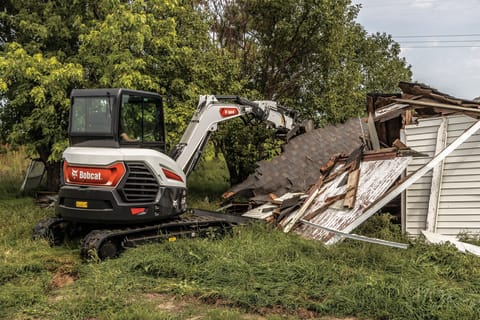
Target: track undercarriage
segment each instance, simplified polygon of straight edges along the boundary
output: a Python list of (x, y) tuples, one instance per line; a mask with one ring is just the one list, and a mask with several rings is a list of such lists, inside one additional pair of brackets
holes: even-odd
[(34, 238), (46, 238), (52, 246), (60, 245), (68, 238), (81, 238), (80, 251), (81, 257), (87, 259), (98, 259), (102, 260), (116, 257), (126, 248), (140, 244), (152, 242), (175, 241), (179, 238), (195, 238), (200, 237), (219, 238), (231, 232), (234, 224), (246, 224), (249, 220), (241, 217), (231, 216), (196, 209), (190, 214), (182, 215), (172, 220), (168, 220), (153, 224), (130, 227), (119, 227), (115, 229), (105, 226), (73, 223), (58, 217), (48, 218), (36, 224), (33, 233)]

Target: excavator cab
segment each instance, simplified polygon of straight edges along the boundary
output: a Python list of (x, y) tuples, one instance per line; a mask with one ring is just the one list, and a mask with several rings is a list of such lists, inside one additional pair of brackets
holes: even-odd
[(154, 149), (165, 153), (165, 139), (164, 116), (161, 96), (157, 94), (143, 91), (120, 89), (74, 89), (71, 94), (71, 105), (69, 135), (71, 146), (86, 147), (101, 147), (114, 148), (127, 147), (132, 148), (136, 147)]

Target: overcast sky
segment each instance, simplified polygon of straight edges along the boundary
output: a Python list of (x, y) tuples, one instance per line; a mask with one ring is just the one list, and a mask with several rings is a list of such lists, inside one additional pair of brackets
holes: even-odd
[(470, 99), (480, 96), (480, 0), (351, 0), (355, 4), (363, 4), (357, 20), (369, 33), (384, 32), (391, 35), (402, 47), (402, 55), (411, 66), (414, 81), (422, 82), (440, 91), (459, 98)]

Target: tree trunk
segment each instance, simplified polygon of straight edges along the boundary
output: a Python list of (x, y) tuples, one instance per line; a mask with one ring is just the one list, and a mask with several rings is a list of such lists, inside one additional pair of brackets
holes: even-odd
[(45, 165), (47, 176), (47, 190), (55, 192), (58, 191), (60, 184), (60, 170), (61, 164), (60, 160), (55, 162), (49, 162), (45, 163)]
[(57, 192), (59, 188), (60, 184), (60, 173), (61, 161), (56, 161), (54, 162), (48, 161), (50, 154), (51, 147), (38, 147), (37, 150), (41, 161), (44, 163), (46, 171), (47, 177), (47, 191)]

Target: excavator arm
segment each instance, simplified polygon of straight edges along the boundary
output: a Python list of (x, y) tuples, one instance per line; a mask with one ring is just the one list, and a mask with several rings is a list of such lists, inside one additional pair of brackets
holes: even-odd
[(238, 96), (219, 96), (209, 95), (207, 96), (201, 96), (196, 110), (187, 128), (180, 141), (174, 149), (172, 153), (172, 157), (182, 169), (187, 176), (191, 173), (202, 154), (212, 132), (216, 131), (218, 123), (239, 117), (250, 116), (273, 127), (279, 132), (284, 133), (288, 139), (298, 128), (292, 113), (283, 108), (279, 107), (275, 101), (251, 101)]

